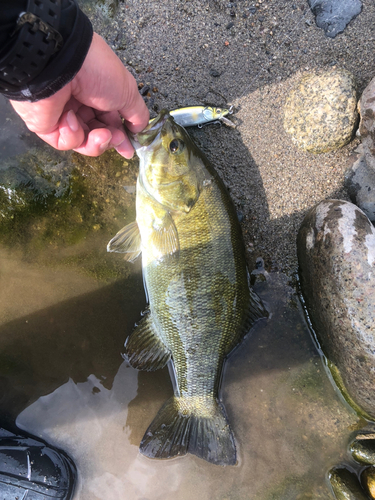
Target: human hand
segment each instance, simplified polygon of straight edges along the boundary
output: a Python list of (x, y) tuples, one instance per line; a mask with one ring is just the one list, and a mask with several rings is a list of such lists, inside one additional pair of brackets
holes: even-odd
[[(130, 131), (134, 133), (141, 131), (148, 123), (149, 117), (148, 109), (138, 91), (136, 81), (120, 60), (100, 36), (94, 33), (92, 44), (81, 68), (74, 79), (52, 96), (34, 103), (19, 101), (11, 101), (12, 106), (25, 122), (28, 128), (53, 147), (60, 150), (72, 150), (90, 156), (98, 156), (108, 149), (114, 147), (124, 157), (131, 158), (134, 150), (125, 132), (124, 126)], [(123, 127), (121, 117), (125, 120)]]

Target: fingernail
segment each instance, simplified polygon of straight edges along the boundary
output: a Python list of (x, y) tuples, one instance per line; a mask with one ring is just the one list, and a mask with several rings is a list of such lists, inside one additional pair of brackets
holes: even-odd
[(113, 147), (117, 147), (124, 143), (126, 139), (123, 137), (121, 138), (116, 141), (112, 140), (114, 139), (112, 138), (111, 146)]
[(100, 151), (106, 151), (104, 150), (108, 149), (109, 144), (112, 138), (111, 136), (106, 142), (102, 143), (99, 147)]
[(77, 132), (79, 129), (79, 123), (75, 114), (71, 109), (67, 114), (66, 119), (69, 127), (73, 132)]

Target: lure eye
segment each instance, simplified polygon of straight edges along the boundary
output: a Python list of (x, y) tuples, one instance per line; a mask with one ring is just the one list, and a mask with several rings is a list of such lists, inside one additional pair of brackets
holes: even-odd
[(177, 139), (173, 139), (170, 143), (169, 145), (169, 149), (172, 154), (181, 153), (184, 148), (184, 142), (181, 140)]
[(221, 108), (217, 108), (216, 111), (217, 113), (221, 113), (222, 112)]

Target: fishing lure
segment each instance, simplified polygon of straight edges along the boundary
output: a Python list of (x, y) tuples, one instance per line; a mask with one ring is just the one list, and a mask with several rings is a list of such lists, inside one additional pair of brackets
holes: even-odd
[[(201, 128), (205, 125), (211, 123), (223, 123), (228, 126), (235, 128), (235, 124), (225, 116), (233, 114), (233, 105), (229, 109), (223, 108), (207, 106), (198, 106), (192, 106), (171, 110), (169, 113), (174, 119), (176, 123), (184, 127), (195, 126)], [(154, 120), (150, 120), (151, 123)]]

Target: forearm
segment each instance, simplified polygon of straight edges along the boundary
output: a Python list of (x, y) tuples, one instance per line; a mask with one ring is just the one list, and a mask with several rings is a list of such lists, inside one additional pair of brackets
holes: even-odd
[[(25, 35), (20, 30), (11, 37), (17, 25), (19, 14), (28, 10), (28, 0), (0, 0), (0, 93), (13, 100), (34, 102), (51, 96), (73, 79), (80, 69), (89, 49), (92, 39), (92, 30), (91, 23), (78, 7), (75, 0), (61, 0), (61, 10), (58, 22), (54, 27), (62, 36), (62, 47), (43, 61), (37, 61), (39, 67), (36, 72), (29, 68), (17, 57), (10, 56), (19, 42)], [(27, 50), (22, 47), (22, 55), (27, 63)], [(31, 25), (27, 23), (23, 30), (31, 30)], [(20, 70), (26, 67), (26, 71), (20, 78)], [(18, 64), (18, 69), (11, 69)], [(30, 58), (34, 57), (31, 53)]]

